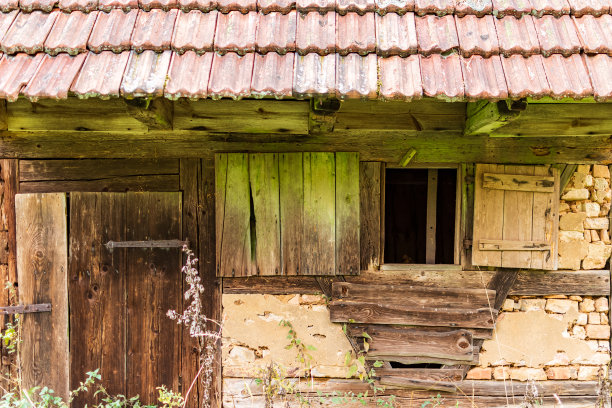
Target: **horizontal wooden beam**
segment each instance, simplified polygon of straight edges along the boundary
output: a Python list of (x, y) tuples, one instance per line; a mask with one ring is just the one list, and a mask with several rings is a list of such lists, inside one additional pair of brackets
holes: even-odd
[(554, 177), (540, 176), (535, 176), (508, 174), (483, 173), (483, 188), (488, 189), (519, 191), (525, 191), (549, 193), (554, 192)]
[(143, 123), (150, 129), (160, 129), (167, 130), (172, 129), (173, 125), (174, 111), (174, 103), (168, 99), (162, 98), (156, 98), (152, 99), (144, 98), (137, 98), (135, 99), (124, 99), (128, 113), (137, 120)]
[(549, 243), (542, 241), (522, 241), (500, 240), (486, 240), (482, 239), (478, 241), (478, 249), (482, 251), (523, 251), (527, 250), (536, 251), (550, 251), (551, 247)]
[(42, 303), (44, 304), (39, 304), (21, 305), (0, 307), (0, 315), (21, 314), (26, 313), (30, 313), (51, 312), (53, 306), (49, 303)]
[(480, 101), (468, 103), (467, 110), (467, 118), (465, 128), (465, 135), (483, 134), (488, 134), (508, 124), (519, 117), (520, 113), (525, 109), (527, 105), (525, 101), (500, 101), (496, 102)]

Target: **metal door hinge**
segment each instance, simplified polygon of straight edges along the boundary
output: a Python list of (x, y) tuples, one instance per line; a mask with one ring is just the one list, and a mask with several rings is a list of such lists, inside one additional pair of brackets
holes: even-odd
[(5, 315), (16, 314), (33, 313), (46, 312), (50, 312), (52, 308), (51, 303), (45, 303), (41, 304), (20, 305), (12, 306), (0, 307), (0, 314)]

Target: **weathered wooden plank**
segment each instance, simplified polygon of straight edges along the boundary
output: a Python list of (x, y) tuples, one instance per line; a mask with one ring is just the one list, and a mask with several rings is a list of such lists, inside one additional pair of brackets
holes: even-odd
[(382, 232), (381, 181), (383, 164), (379, 162), (360, 162), (359, 188), (360, 192), (360, 266), (362, 270), (377, 269), (382, 262)]
[(426, 234), (426, 264), (436, 264), (436, 229), (437, 201), (438, 179), (438, 169), (428, 169), (427, 195)]
[(548, 199), (548, 204), (545, 213), (545, 239), (551, 243), (551, 251), (543, 256), (543, 264), (542, 269), (551, 270), (558, 270), (559, 215), (560, 200), (556, 199), (561, 195), (560, 186), (560, 175), (558, 169), (552, 168), (551, 169), (552, 174), (555, 179), (555, 189), (552, 195)]
[(332, 301), (329, 305), (331, 321), (341, 323), (392, 324), (406, 325), (475, 328), (492, 328), (496, 312), (488, 309), (460, 309), (432, 308), (426, 309), (422, 308), (416, 309), (385, 304), (339, 301)]
[(251, 216), (252, 236), (256, 241), (251, 243), (254, 248), (256, 275), (281, 275), (281, 239), (279, 166), (278, 153), (249, 154), (249, 165), (250, 191), (253, 210)]
[(179, 174), (173, 175), (132, 176), (88, 180), (48, 181), (20, 182), (20, 191), (26, 193), (53, 192), (70, 192), (74, 191), (87, 192), (115, 192), (138, 191), (178, 191), (179, 187)]
[(360, 206), (360, 196), (359, 181), (360, 175), (359, 153), (353, 153), (337, 152), (336, 157), (336, 225), (336, 234), (335, 238), (336, 252), (336, 273), (343, 275), (357, 275), (360, 270)]
[(15, 196), (15, 205), (17, 217), (16, 233), (17, 241), (17, 264), (20, 302), (24, 304), (41, 303), (52, 303), (52, 310), (51, 314), (25, 314), (22, 319), (22, 340), (20, 350), (23, 357), (21, 362), (22, 386), (26, 389), (36, 386), (46, 386), (52, 388), (57, 396), (67, 399), (69, 390), (69, 357), (68, 330), (68, 307), (67, 276), (68, 262), (67, 243), (66, 196), (62, 194), (25, 194)]
[(461, 192), (460, 232), (460, 236), (458, 243), (461, 253), (461, 266), (465, 269), (471, 269), (472, 265), (472, 246), (463, 245), (465, 240), (472, 240), (473, 236), (474, 201), (474, 174), (475, 166), (472, 164), (462, 164), (461, 169), (461, 178), (460, 182)]
[(19, 182), (36, 181), (47, 181), (51, 180), (64, 181), (86, 180), (148, 175), (170, 175), (179, 173), (179, 160), (175, 159), (87, 159), (83, 160), (19, 160)]
[[(549, 247), (546, 252), (541, 252), (537, 250), (531, 252), (531, 269), (552, 269), (544, 267), (549, 263), (552, 264), (552, 257), (556, 257), (552, 252), (553, 246), (551, 243), (552, 239), (551, 234), (552, 222), (552, 218), (557, 218), (552, 210), (553, 206), (553, 201), (558, 201), (559, 194), (554, 191), (559, 188), (559, 183), (555, 183), (555, 177), (552, 176), (553, 191), (547, 194), (545, 193), (534, 192), (533, 197), (533, 205), (532, 236), (532, 240), (548, 243)], [(549, 175), (549, 168), (542, 166), (537, 166), (533, 169), (535, 177)], [(555, 241), (555, 255), (556, 253), (556, 239)], [(555, 168), (550, 170), (556, 171)]]
[(551, 247), (550, 243), (543, 241), (523, 241), (501, 240), (492, 240), (482, 239), (478, 241), (478, 249), (481, 251), (523, 251), (527, 250), (536, 251), (550, 251)]
[(296, 277), (292, 276), (286, 277), (253, 277), (243, 278), (223, 278), (223, 293), (228, 294), (258, 293), (263, 294), (319, 294), (321, 291), (319, 286), (313, 277)]
[(304, 207), (303, 172), (303, 158), (302, 153), (279, 153), (280, 204), (281, 240), (281, 249), (282, 271), (282, 275), (296, 275), (300, 274), (301, 261)]
[(518, 277), (518, 270), (513, 269), (511, 270), (498, 270), (493, 276), (491, 280), (488, 285), (489, 289), (495, 290), (496, 293), (495, 300), (492, 306), (495, 310), (499, 310), (503, 304), (507, 297), (511, 289)]
[(334, 282), (333, 287), (333, 299), (342, 299), (353, 302), (376, 303), (382, 303), (390, 305), (404, 306), (408, 308), (429, 308), (433, 307), (448, 308), (460, 308), (469, 309), (485, 308), (489, 306), (489, 300), (495, 296), (495, 291), (482, 289), (446, 288), (436, 288), (413, 285), (385, 285), (377, 282), (369, 284), (359, 284), (344, 282)]
[(399, 376), (416, 380), (423, 380), (453, 382), (462, 380), (463, 376), (463, 370), (455, 368), (407, 368), (377, 368), (375, 371), (377, 377), (388, 376)]
[[(467, 116), (465, 128), (465, 135), (484, 134), (488, 134), (502, 128), (518, 118), (522, 109), (512, 109), (512, 102), (502, 101), (495, 102), (483, 101), (467, 103)], [(523, 105), (516, 108), (523, 108)]]
[[(364, 332), (370, 333), (371, 331), (375, 331), (403, 329), (417, 329), (422, 332), (431, 332), (436, 333), (441, 332), (445, 333), (452, 329), (445, 327), (406, 326), (395, 326), (379, 325), (349, 324), (347, 330), (349, 335), (357, 337), (363, 336)], [(484, 329), (466, 328), (460, 330), (465, 330), (469, 332), (474, 340), (474, 341), (478, 340), (489, 339), (492, 337), (492, 331), (489, 329)]]
[(555, 182), (554, 177), (550, 177), (545, 175), (529, 175), (515, 174), (483, 173), (483, 188), (487, 189), (491, 189), (515, 191), (525, 191), (545, 193), (552, 193), (554, 190)]
[[(217, 270), (218, 276), (248, 276), (254, 274), (252, 258), (252, 245), (251, 214), (249, 179), (248, 154), (227, 154), (227, 163), (225, 181), (220, 181), (223, 177), (223, 166), (219, 164), (216, 171), (218, 171), (216, 193), (222, 203), (223, 207), (219, 209), (220, 203), (217, 207), (217, 224), (220, 225), (221, 231), (217, 236)], [(216, 161), (221, 163), (221, 158)]]
[(500, 190), (487, 190), (483, 188), (484, 178), (484, 173), (488, 172), (503, 173), (503, 166), (497, 165), (477, 164), (475, 171), (474, 210), (473, 233), (473, 241), (476, 245), (472, 246), (472, 265), (497, 266), (502, 266), (501, 252), (480, 251), (478, 248), (478, 243), (480, 239), (503, 239), (503, 225), (504, 191)]
[(405, 389), (424, 390), (437, 391), (449, 393), (455, 392), (456, 388), (453, 382), (442, 381), (438, 380), (428, 380), (414, 379), (402, 376), (382, 376), (379, 383), (384, 386), (391, 386)]
[(150, 129), (158, 129), (171, 130), (173, 125), (174, 107), (174, 102), (162, 97), (163, 98), (145, 98), (123, 99), (129, 114), (137, 120), (145, 125)]
[(303, 153), (304, 187), (304, 221), (302, 244), (302, 261), (300, 270), (302, 275), (332, 275), (336, 274), (335, 255), (335, 239), (336, 235), (335, 226), (335, 159), (333, 153)]
[(384, 264), (380, 266), (380, 271), (392, 271), (396, 272), (405, 271), (459, 271), (462, 269), (461, 265), (445, 264)]
[(228, 165), (228, 154), (217, 154), (215, 157), (215, 168), (214, 172), (215, 176), (215, 191), (214, 195), (215, 199), (215, 217), (219, 219), (215, 222), (215, 234), (216, 238), (215, 245), (215, 267), (217, 271), (216, 274), (220, 275), (221, 271), (220, 270), (219, 263), (221, 258), (223, 229), (223, 223), (225, 216), (225, 205)]
[[(533, 193), (526, 191), (508, 191), (504, 191), (503, 222), (503, 230), (502, 239), (513, 241), (528, 241), (532, 239), (533, 206)], [(501, 266), (511, 268), (529, 268), (531, 265), (531, 251), (501, 251)], [(505, 166), (504, 172), (507, 174), (520, 175), (533, 175), (535, 169), (530, 166)]]
[[(131, 248), (126, 250), (130, 274), (127, 284), (127, 308), (128, 312), (127, 343), (127, 395), (140, 395), (142, 403), (152, 404), (157, 401), (157, 391), (151, 384), (165, 385), (170, 389), (178, 389), (180, 366), (180, 349), (181, 341), (178, 325), (164, 314), (168, 309), (181, 310), (181, 255), (179, 249), (149, 249)], [(181, 199), (179, 193), (127, 193), (127, 240), (177, 238), (181, 236)]]
[(565, 164), (567, 165), (563, 165), (559, 168), (560, 172), (560, 182), (559, 189), (561, 193), (565, 190), (566, 186), (568, 185), (571, 178), (575, 172), (577, 168), (578, 164)]

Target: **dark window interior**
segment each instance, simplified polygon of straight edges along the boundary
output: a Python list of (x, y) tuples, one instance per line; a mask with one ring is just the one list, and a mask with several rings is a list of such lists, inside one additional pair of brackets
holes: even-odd
[(392, 361), (390, 362), (391, 368), (421, 368), (440, 369), (444, 366), (442, 364), (432, 363), (409, 364), (405, 364), (397, 362)]
[[(399, 263), (426, 264), (427, 202), (428, 192), (428, 169), (387, 169), (385, 184), (385, 236), (384, 263)], [(438, 169), (436, 217), (436, 245), (435, 264), (454, 264), (456, 187), (457, 174), (455, 169)]]

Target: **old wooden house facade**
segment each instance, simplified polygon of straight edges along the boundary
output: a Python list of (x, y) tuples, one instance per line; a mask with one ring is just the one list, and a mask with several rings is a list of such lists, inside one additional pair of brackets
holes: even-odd
[[(205, 398), (215, 407), (264, 407), (267, 395), (256, 380), (274, 361), (290, 377), (302, 378), (301, 392), (319, 405), (334, 404), (316, 393), (362, 393), (370, 389), (351, 367), (364, 356), (366, 369), (378, 361), (374, 380), (402, 407), (435, 401), (444, 406), (505, 406), (521, 403), (533, 381), (546, 404), (590, 406), (606, 400), (610, 341), (610, 170), (612, 157), (612, 2), (603, 0), (0, 0), (0, 166), (2, 175), (0, 276), (10, 284), (0, 294), (6, 324), (16, 310), (23, 314), (19, 360), (3, 349), (2, 374), (22, 378), (24, 388), (45, 384), (64, 397), (90, 370), (100, 369), (103, 384), (111, 394), (139, 395), (144, 402), (154, 402), (160, 384), (185, 394), (200, 368), (197, 344), (185, 328), (166, 317), (166, 310), (184, 308), (181, 242), (187, 242), (199, 258), (204, 314), (223, 323), (209, 393), (197, 382), (186, 406), (201, 406)], [(309, 359), (296, 358), (296, 347), (289, 349), (288, 326), (308, 349)], [(94, 397), (87, 395), (72, 403), (79, 407)], [(288, 395), (290, 406), (299, 406), (299, 400)]]

